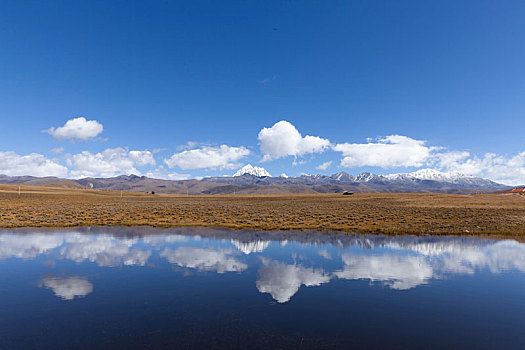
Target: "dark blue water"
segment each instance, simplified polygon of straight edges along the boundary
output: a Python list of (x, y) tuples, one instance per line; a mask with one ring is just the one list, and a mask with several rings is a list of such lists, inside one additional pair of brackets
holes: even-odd
[(194, 228), (157, 230), (148, 228), (99, 228), (95, 229), (0, 231), (0, 349), (74, 349), (244, 348), (414, 348), (436, 348), (517, 349), (525, 347), (525, 245), (512, 240), (501, 241), (453, 237), (395, 237), (294, 232), (263, 232)]

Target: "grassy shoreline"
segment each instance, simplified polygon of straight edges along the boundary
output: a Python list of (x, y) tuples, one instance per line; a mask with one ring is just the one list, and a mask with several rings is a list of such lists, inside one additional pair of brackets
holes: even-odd
[(334, 231), (374, 234), (457, 235), (495, 238), (512, 237), (525, 237), (525, 195), (491, 194), (461, 195), (449, 194), (427, 194), (367, 193), (344, 196), (340, 194), (248, 195), (194, 196), (168, 195), (153, 195), (125, 192), (105, 191), (59, 188), (39, 186), (22, 186), (22, 192), (19, 197), (17, 184), (0, 184), (0, 228), (104, 226), (132, 226), (177, 227), (195, 226), (266, 230), (301, 230)]

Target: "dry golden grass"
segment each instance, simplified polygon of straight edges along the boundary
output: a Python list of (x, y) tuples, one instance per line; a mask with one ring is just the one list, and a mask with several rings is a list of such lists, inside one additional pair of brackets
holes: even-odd
[(436, 194), (403, 194), (375, 193), (346, 196), (335, 194), (190, 196), (172, 195), (154, 195), (126, 192), (120, 198), (120, 192), (58, 188), (39, 186), (22, 186), (22, 194), (18, 196), (18, 185), (0, 184), (0, 227), (55, 227), (89, 225), (211, 226), (272, 230), (301, 229), (334, 230), (367, 233), (402, 234), (452, 234), (494, 236), (525, 236), (525, 195), (494, 194), (474, 195)]

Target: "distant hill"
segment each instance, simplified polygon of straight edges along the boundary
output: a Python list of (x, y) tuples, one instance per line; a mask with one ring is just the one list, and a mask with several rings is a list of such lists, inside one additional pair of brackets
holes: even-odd
[(55, 180), (57, 181), (52, 181), (46, 182), (39, 185), (43, 185), (51, 187), (64, 188), (81, 189), (85, 189), (86, 187), (80, 184), (74, 180)]
[(354, 176), (342, 171), (332, 175), (302, 175), (298, 177), (276, 177), (266, 176), (267, 172), (262, 168), (254, 168), (250, 166), (242, 169), (233, 176), (229, 177), (208, 177), (201, 180), (182, 180), (178, 181), (148, 178), (144, 176), (125, 175), (109, 178), (85, 178), (77, 180), (61, 179), (54, 177), (39, 177), (23, 176), (11, 177), (0, 174), (0, 183), (22, 183), (34, 185), (43, 185), (74, 188), (88, 188), (104, 190), (119, 190), (123, 191), (192, 194), (224, 194), (243, 193), (247, 194), (260, 193), (341, 193), (346, 191), (355, 192), (405, 192), (468, 193), (504, 191), (512, 190), (512, 187), (477, 177), (465, 175), (441, 172), (430, 169), (424, 169), (411, 173), (384, 175), (378, 175), (370, 173), (364, 173)]
[(209, 183), (197, 180), (182, 180), (178, 181), (149, 178), (144, 176), (128, 175), (122, 175), (117, 177), (107, 178), (86, 178), (74, 181), (88, 188), (107, 190), (115, 190), (141, 192), (149, 192), (154, 191), (160, 193), (200, 194), (213, 188), (224, 186), (226, 185), (221, 184)]
[(12, 176), (0, 175), (0, 183), (24, 183), (32, 185), (37, 185), (55, 182), (64, 180), (56, 177), (44, 177), (22, 176)]

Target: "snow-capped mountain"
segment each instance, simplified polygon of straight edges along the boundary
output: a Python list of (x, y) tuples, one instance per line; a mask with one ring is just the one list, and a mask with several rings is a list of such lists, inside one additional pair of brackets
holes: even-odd
[(257, 177), (271, 177), (271, 174), (261, 167), (254, 167), (250, 164), (247, 164), (236, 172), (233, 176), (234, 177), (238, 177), (247, 174)]
[(436, 170), (426, 168), (428, 169), (422, 169), (409, 173), (392, 174), (384, 176), (386, 178), (391, 181), (398, 182), (430, 181), (466, 186), (483, 187), (490, 187), (496, 184), (492, 181), (469, 175), (458, 173), (443, 172)]
[(355, 181), (355, 177), (343, 171), (344, 172), (341, 172), (331, 175), (330, 178), (336, 181), (347, 181), (351, 182)]
[[(292, 193), (300, 193), (323, 192), (321, 193), (350, 191), (354, 192), (429, 192), (460, 193), (489, 192), (509, 189), (509, 187), (489, 180), (473, 176), (454, 173), (446, 173), (431, 169), (424, 169), (409, 173), (382, 175), (365, 172), (354, 176), (342, 171), (332, 175), (317, 175), (303, 174), (298, 177), (260, 177), (263, 173), (251, 169), (257, 169), (250, 166), (246, 166), (238, 172), (235, 177), (216, 177), (203, 179), (208, 181), (236, 187), (226, 187), (217, 190), (217, 193), (232, 191), (242, 191), (240, 187), (249, 186), (259, 186), (250, 188), (249, 191), (288, 191)], [(238, 176), (243, 173), (258, 174), (251, 176)], [(271, 190), (261, 187), (272, 186)], [(216, 193), (210, 190), (210, 194)]]
[(390, 180), (396, 180), (415, 179), (424, 180), (441, 181), (454, 182), (460, 180), (467, 179), (471, 179), (475, 178), (474, 176), (457, 173), (453, 173), (443, 172), (437, 170), (426, 168), (428, 169), (422, 169), (409, 173), (400, 173), (388, 175), (384, 176)]
[(380, 175), (376, 175), (372, 173), (366, 172), (360, 174), (356, 177), (356, 181), (359, 182), (366, 182), (364, 183), (371, 182), (381, 182), (385, 180), (386, 180), (384, 176)]

